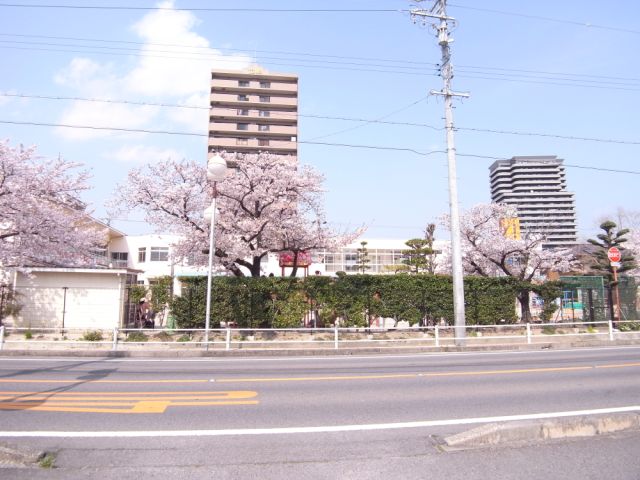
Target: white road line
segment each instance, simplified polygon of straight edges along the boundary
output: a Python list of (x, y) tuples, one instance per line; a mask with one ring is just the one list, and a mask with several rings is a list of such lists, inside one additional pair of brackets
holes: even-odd
[(382, 430), (480, 424), (498, 422), (505, 422), (525, 420), (538, 420), (577, 416), (597, 415), (630, 412), (640, 412), (640, 405), (632, 406), (598, 409), (529, 414), (440, 420), (432, 420), (408, 422), (375, 424), (295, 427), (240, 429), (210, 430), (168, 430), (144, 431), (0, 431), (0, 438), (32, 437), (49, 438), (112, 438), (167, 437), (207, 437), (230, 436), (317, 433), (352, 432)]
[(565, 349), (527, 350), (499, 351), (492, 351), (480, 352), (476, 351), (456, 352), (429, 352), (414, 354), (382, 354), (360, 355), (338, 355), (316, 356), (294, 356), (280, 357), (276, 356), (244, 357), (230, 357), (218, 358), (214, 357), (186, 358), (120, 358), (98, 357), (56, 357), (52, 356), (42, 357), (0, 357), (0, 364), (6, 361), (23, 362), (48, 361), (53, 363), (57, 362), (120, 363), (226, 363), (271, 361), (276, 362), (296, 362), (301, 360), (328, 361), (350, 360), (407, 359), (438, 357), (493, 356), (523, 355), (530, 354), (548, 355), (555, 353), (573, 353), (603, 351), (636, 350), (640, 348), (637, 344), (633, 346), (597, 347)]

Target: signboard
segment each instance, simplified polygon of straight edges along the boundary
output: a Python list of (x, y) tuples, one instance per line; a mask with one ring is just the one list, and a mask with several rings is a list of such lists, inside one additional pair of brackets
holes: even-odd
[[(281, 252), (279, 255), (279, 265), (282, 269), (282, 267), (293, 267), (294, 265), (295, 256), (294, 253), (289, 251), (290, 252)], [(298, 252), (297, 257), (297, 263), (296, 261), (298, 267), (307, 267), (312, 264), (311, 253), (303, 251), (304, 252)]]
[(500, 219), (500, 224), (504, 237), (510, 239), (517, 240), (521, 239), (520, 225), (519, 218), (516, 217), (512, 218), (506, 218)]
[(621, 254), (620, 250), (616, 247), (612, 247), (610, 248), (609, 248), (607, 253), (609, 260), (613, 263), (622, 261), (621, 260)]

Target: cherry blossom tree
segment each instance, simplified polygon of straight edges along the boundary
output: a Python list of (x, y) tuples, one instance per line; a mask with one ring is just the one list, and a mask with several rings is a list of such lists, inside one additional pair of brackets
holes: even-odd
[[(545, 235), (522, 231), (520, 239), (510, 238), (504, 220), (517, 217), (515, 207), (493, 203), (475, 206), (461, 216), (462, 259), (465, 273), (483, 276), (507, 276), (518, 280), (523, 285), (518, 294), (523, 321), (529, 321), (531, 316), (529, 305), (531, 289), (528, 285), (549, 271), (564, 272), (571, 270), (577, 263), (570, 248), (542, 249)], [(448, 217), (443, 217), (443, 224), (449, 228)]]
[(85, 210), (85, 205), (77, 199), (87, 187), (88, 173), (75, 170), (80, 166), (59, 158), (54, 161), (37, 158), (35, 148), (11, 147), (6, 140), (0, 144), (0, 270), (11, 268), (24, 268), (36, 266), (73, 266), (86, 265), (91, 259), (91, 251), (105, 242), (104, 232), (100, 231)]
[[(261, 261), (271, 252), (299, 252), (319, 248), (332, 248), (351, 242), (360, 232), (338, 234), (328, 229), (322, 207), (323, 177), (310, 167), (298, 165), (295, 158), (265, 153), (245, 155), (240, 159), (224, 154), (230, 164), (236, 165), (223, 181), (217, 183), (217, 211), (215, 226), (216, 245), (215, 254), (223, 268), (237, 276), (244, 275), (242, 267), (252, 276), (261, 276)], [(111, 208), (115, 214), (140, 208), (145, 214), (147, 222), (153, 225), (158, 232), (178, 234), (182, 239), (174, 248), (176, 260), (188, 259), (193, 264), (206, 265), (206, 257), (201, 253), (208, 245), (210, 224), (203, 216), (204, 209), (211, 204), (212, 191), (207, 182), (205, 164), (187, 160), (178, 161), (169, 160), (132, 170), (126, 182), (118, 187)]]

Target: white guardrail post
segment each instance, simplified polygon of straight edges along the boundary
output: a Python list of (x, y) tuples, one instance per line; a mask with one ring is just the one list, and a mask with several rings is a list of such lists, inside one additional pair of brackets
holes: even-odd
[(226, 333), (226, 341), (225, 348), (228, 352), (231, 348), (231, 329), (228, 327), (227, 326)]
[(435, 325), (434, 336), (435, 334), (435, 345), (436, 347), (440, 347), (440, 343), (439, 326), (437, 325)]
[(4, 326), (0, 326), (0, 350), (4, 349), (3, 348), (4, 340), (5, 329), (5, 326), (3, 325)]
[(334, 349), (336, 349), (336, 351), (339, 347), (339, 337), (338, 324), (334, 325)]
[(530, 323), (527, 323), (526, 326), (526, 330), (527, 344), (531, 344), (532, 342), (532, 334), (531, 327)]
[(113, 336), (112, 347), (112, 351), (117, 351), (118, 335), (119, 331), (118, 327), (115, 327), (113, 330)]
[(612, 341), (614, 340), (613, 323), (611, 319), (609, 319), (608, 322), (609, 340)]

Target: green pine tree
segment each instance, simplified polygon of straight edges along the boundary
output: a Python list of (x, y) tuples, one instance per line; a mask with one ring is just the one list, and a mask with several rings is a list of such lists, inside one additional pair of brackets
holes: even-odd
[(592, 262), (590, 268), (593, 273), (603, 276), (606, 288), (607, 288), (611, 315), (613, 319), (613, 291), (617, 284), (614, 280), (613, 268), (607, 254), (610, 247), (616, 247), (620, 249), (621, 257), (620, 266), (616, 268), (618, 274), (637, 268), (637, 264), (634, 256), (631, 251), (624, 249), (623, 244), (628, 241), (625, 235), (629, 233), (629, 229), (618, 229), (616, 224), (612, 221), (605, 221), (599, 227), (604, 231), (596, 236), (598, 240), (592, 239), (588, 239), (588, 243), (594, 246), (590, 254)]
[(370, 260), (366, 246), (369, 242), (363, 241), (360, 243), (362, 247), (357, 249), (357, 258), (356, 263), (357, 267), (357, 271), (362, 274), (365, 274), (367, 270), (371, 268), (369, 264)]

